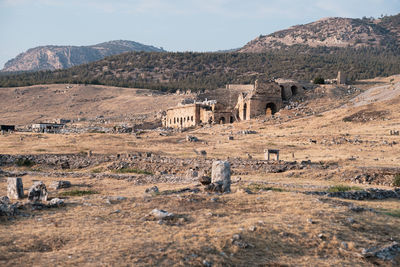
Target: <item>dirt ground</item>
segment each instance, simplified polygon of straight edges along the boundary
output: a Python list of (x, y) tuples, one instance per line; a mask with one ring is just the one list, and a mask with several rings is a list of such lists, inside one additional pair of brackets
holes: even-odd
[[(348, 186), (358, 190), (371, 188), (394, 189), (393, 185), (351, 183), (347, 174), (357, 174), (367, 169), (399, 168), (400, 158), (400, 136), (390, 134), (390, 130), (400, 130), (400, 97), (395, 95), (363, 105), (342, 105), (357, 95), (339, 99), (332, 97), (324, 97), (324, 108), (315, 114), (296, 116), (292, 110), (280, 111), (282, 120), (266, 120), (262, 118), (230, 124), (199, 127), (182, 132), (170, 132), (160, 136), (161, 131), (144, 131), (139, 134), (106, 134), (102, 133), (62, 134), (13, 133), (0, 136), (0, 153), (13, 155), (87, 153), (112, 155), (148, 152), (172, 158), (197, 160), (199, 151), (205, 150), (207, 158), (229, 160), (235, 158), (264, 160), (264, 149), (279, 149), (281, 162), (308, 161), (333, 167), (299, 169), (280, 172), (258, 172), (250, 169), (245, 173), (232, 173), (232, 192), (227, 194), (209, 193), (194, 179), (183, 182), (160, 182), (137, 184), (129, 180), (92, 176), (94, 172), (113, 173), (102, 165), (89, 168), (58, 170), (67, 173), (81, 173), (79, 177), (61, 178), (51, 174), (45, 176), (33, 175), (32, 171), (48, 171), (40, 166), (4, 166), (1, 170), (13, 173), (30, 172), (22, 177), (26, 196), (33, 182), (40, 179), (47, 185), (56, 180), (70, 180), (73, 187), (59, 190), (49, 189), (49, 198), (60, 197), (66, 202), (63, 207), (33, 210), (28, 206), (20, 209), (23, 215), (0, 219), (0, 262), (1, 266), (52, 265), (96, 266), (102, 265), (151, 266), (337, 266), (395, 266), (400, 264), (400, 252), (392, 261), (362, 256), (363, 249), (386, 246), (394, 241), (400, 242), (400, 199), (366, 200), (353, 200), (330, 197), (307, 193), (325, 191), (334, 186)], [(169, 221), (152, 220), (148, 215), (154, 209), (162, 209), (175, 214), (177, 219)], [(389, 86), (398, 80), (384, 79), (365, 81), (360, 86), (362, 93), (374, 86)], [(7, 176), (0, 178), (0, 197), (7, 194)], [(160, 193), (145, 193), (146, 188), (158, 186)], [(308, 103), (308, 107), (317, 107), (322, 100), (318, 98)], [(199, 142), (186, 142), (186, 135), (197, 136)], [(73, 195), (69, 192), (78, 191), (87, 192), (87, 195)], [(253, 130), (254, 134), (242, 134), (242, 130)], [(190, 191), (178, 192), (182, 188), (199, 189)], [(171, 95), (168, 104), (178, 100)], [(353, 115), (361, 120), (345, 119)], [(11, 120), (15, 114), (8, 113)], [(19, 202), (27, 202), (26, 198)]]

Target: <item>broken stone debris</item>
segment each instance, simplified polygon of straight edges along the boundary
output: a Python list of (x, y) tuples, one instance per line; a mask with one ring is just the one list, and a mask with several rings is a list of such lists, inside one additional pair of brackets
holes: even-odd
[(203, 185), (209, 185), (211, 182), (211, 177), (207, 176), (203, 176), (199, 177), (199, 182)]
[(198, 142), (199, 141), (197, 137), (188, 135), (186, 137), (186, 141), (191, 142)]
[(13, 216), (17, 212), (17, 208), (16, 204), (12, 204), (10, 203), (10, 199), (6, 196), (2, 196), (4, 197), (0, 197), (0, 216)]
[(150, 214), (151, 216), (158, 220), (167, 220), (172, 219), (176, 216), (172, 213), (170, 213), (164, 210), (154, 209), (150, 212)]
[(63, 188), (67, 188), (71, 187), (71, 182), (69, 181), (54, 181), (50, 186), (50, 188), (55, 189), (55, 190)]
[(145, 189), (145, 193), (159, 193), (159, 190), (157, 186), (155, 186)]
[(64, 200), (58, 198), (54, 198), (50, 200), (48, 206), (51, 207), (56, 207), (63, 206), (64, 204)]
[(392, 243), (379, 248), (374, 247), (372, 248), (367, 249), (363, 249), (361, 254), (365, 257), (374, 257), (379, 258), (386, 261), (389, 260), (393, 260), (400, 252), (400, 245), (396, 242), (392, 242)]
[(42, 181), (38, 181), (34, 183), (30, 189), (29, 188), (28, 197), (29, 201), (34, 202), (40, 202), (47, 201), (48, 194), (47, 189), (45, 185)]

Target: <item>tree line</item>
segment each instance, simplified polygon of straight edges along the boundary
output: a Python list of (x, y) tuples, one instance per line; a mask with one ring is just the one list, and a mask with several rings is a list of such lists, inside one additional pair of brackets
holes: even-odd
[(0, 87), (9, 87), (26, 86), (38, 84), (63, 83), (97, 84), (122, 87), (143, 88), (165, 91), (173, 91), (180, 89), (202, 90), (207, 89), (212, 90), (223, 86), (228, 83), (249, 83), (258, 78), (289, 78), (309, 81), (317, 77), (334, 78), (339, 70), (346, 73), (347, 78), (351, 80), (371, 78), (379, 76), (387, 76), (400, 73), (400, 51), (395, 49), (369, 48), (331, 48), (323, 47), (313, 48), (297, 45), (278, 50), (274, 50), (264, 53), (205, 53), (183, 52), (179, 53), (133, 52), (108, 57), (102, 60), (62, 70), (15, 73), (1, 73), (0, 78)]

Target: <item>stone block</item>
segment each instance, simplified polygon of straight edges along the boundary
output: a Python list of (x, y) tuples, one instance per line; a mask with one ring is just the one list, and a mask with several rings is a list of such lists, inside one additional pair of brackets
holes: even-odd
[(17, 178), (11, 177), (7, 179), (7, 195), (9, 199), (19, 199), (23, 198), (24, 195), (23, 188), (22, 178)]
[(214, 161), (212, 165), (212, 183), (220, 184), (222, 187), (222, 192), (230, 192), (231, 179), (231, 175), (230, 164), (228, 161)]

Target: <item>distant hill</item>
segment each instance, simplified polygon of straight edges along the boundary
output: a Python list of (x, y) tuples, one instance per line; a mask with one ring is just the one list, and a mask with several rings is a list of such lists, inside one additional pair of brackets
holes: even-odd
[(90, 46), (55, 46), (51, 45), (32, 48), (10, 60), (5, 65), (3, 71), (13, 72), (14, 71), (29, 71), (48, 70), (63, 69), (103, 59), (108, 56), (134, 51), (157, 52), (164, 52), (163, 49), (152, 46), (146, 45), (132, 41), (119, 40), (102, 43)]
[(387, 16), (380, 19), (366, 18), (361, 19), (341, 18), (340, 17), (326, 18), (304, 25), (297, 25), (284, 30), (278, 31), (268, 35), (262, 35), (251, 41), (239, 50), (239, 52), (265, 52), (272, 49), (280, 49), (295, 45), (304, 45), (310, 47), (340, 47), (344, 48), (349, 47), (355, 48), (366, 47), (391, 49), (400, 47), (400, 14), (393, 16)]
[(133, 52), (110, 56), (98, 61), (61, 70), (33, 72), (18, 74), (0, 73), (0, 87), (11, 87), (38, 84), (61, 83), (70, 83), (97, 84), (126, 87), (146, 88), (167, 91), (173, 91), (179, 89), (201, 90), (205, 89), (212, 90), (223, 86), (228, 83), (250, 83), (259, 78), (289, 78), (308, 81), (316, 77), (331, 78), (336, 77), (338, 71), (344, 72), (349, 80), (364, 79), (382, 76), (388, 76), (400, 73), (400, 54), (399, 35), (400, 15), (383, 17), (379, 19), (358, 19), (336, 18), (323, 19), (309, 24), (297, 26), (265, 36), (260, 37), (252, 41), (238, 51), (229, 51), (209, 53), (199, 53), (187, 52), (183, 53)]

